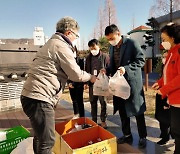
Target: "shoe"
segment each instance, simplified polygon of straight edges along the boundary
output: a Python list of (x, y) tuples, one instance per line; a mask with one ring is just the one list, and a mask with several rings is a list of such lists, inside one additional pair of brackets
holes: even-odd
[(124, 136), (120, 137), (117, 141), (118, 144), (129, 143), (127, 144), (132, 144), (133, 140), (133, 139), (132, 135), (128, 135), (130, 136)]
[(78, 119), (79, 118), (79, 114), (75, 114), (72, 119)]
[(100, 126), (104, 128), (105, 129), (107, 129), (107, 125), (106, 122), (101, 122)]
[(145, 148), (146, 146), (146, 140), (147, 142), (146, 138), (140, 138), (139, 141), (138, 146), (141, 148)]
[(157, 142), (157, 144), (162, 145), (166, 144), (169, 140), (169, 139), (162, 138), (161, 140)]

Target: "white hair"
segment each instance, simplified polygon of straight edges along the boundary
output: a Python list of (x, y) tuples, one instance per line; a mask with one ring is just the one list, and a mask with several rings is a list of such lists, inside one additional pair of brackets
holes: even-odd
[(70, 30), (79, 30), (80, 28), (76, 20), (75, 20), (71, 17), (65, 17), (61, 19), (57, 22), (56, 27), (56, 32), (65, 33), (65, 31)]

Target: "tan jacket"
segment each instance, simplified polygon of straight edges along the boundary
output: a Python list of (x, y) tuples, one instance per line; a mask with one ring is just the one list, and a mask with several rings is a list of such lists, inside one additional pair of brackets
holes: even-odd
[(22, 95), (27, 97), (44, 101), (54, 105), (56, 104), (59, 98), (59, 95), (62, 91), (62, 89), (65, 85), (68, 78), (73, 81), (80, 82), (85, 82), (90, 80), (91, 76), (91, 75), (86, 72), (81, 70), (79, 66), (77, 64), (73, 55), (72, 47), (63, 39), (60, 35), (54, 34), (48, 42), (38, 51), (36, 56), (32, 64), (28, 74), (28, 77), (25, 83), (22, 91)]

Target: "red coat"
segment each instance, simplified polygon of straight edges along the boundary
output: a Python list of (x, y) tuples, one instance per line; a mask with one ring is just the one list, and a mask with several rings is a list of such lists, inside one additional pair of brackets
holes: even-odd
[(168, 55), (166, 61), (167, 62), (169, 58), (171, 53), (172, 53), (172, 56), (169, 62), (167, 67), (166, 76), (167, 83), (165, 86), (163, 80), (164, 79), (163, 77), (159, 80), (157, 81), (159, 86), (160, 86), (160, 89), (159, 89), (162, 94), (162, 97), (168, 97), (168, 98), (170, 105), (180, 104), (180, 44), (175, 45), (173, 48), (168, 51)]

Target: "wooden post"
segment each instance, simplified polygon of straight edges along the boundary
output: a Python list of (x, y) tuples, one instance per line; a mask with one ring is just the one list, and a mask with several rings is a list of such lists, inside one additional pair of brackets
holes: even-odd
[(146, 71), (145, 76), (145, 89), (147, 92), (148, 89), (148, 85), (149, 87), (148, 82), (149, 84), (148, 77), (148, 73)]
[(148, 73), (152, 72), (152, 59), (146, 59), (145, 65), (144, 66), (145, 80), (145, 89), (147, 92), (149, 84), (148, 77)]

